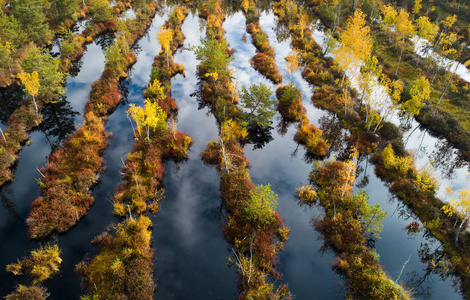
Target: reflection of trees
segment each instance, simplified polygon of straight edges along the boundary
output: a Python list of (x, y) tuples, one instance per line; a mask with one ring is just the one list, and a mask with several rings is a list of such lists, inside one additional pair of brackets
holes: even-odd
[[(432, 280), (432, 275), (435, 274), (439, 276), (442, 280), (446, 280), (452, 273), (452, 268), (451, 263), (447, 257), (442, 245), (442, 244), (436, 248), (432, 245), (437, 241), (431, 237), (429, 233), (425, 233), (425, 237), (429, 242), (422, 243), (418, 252), (419, 258), (422, 263), (425, 264), (424, 273), (416, 272), (417, 271), (408, 272), (405, 277), (405, 284), (413, 290), (415, 296), (419, 296), (421, 298), (428, 298), (431, 296), (430, 292)], [(455, 291), (458, 291), (457, 286)]]
[(297, 123), (293, 121), (285, 118), (281, 118), (281, 119), (276, 127), (278, 134), (282, 136), (286, 134), (288, 130), (288, 127), (292, 124)]
[(226, 14), (227, 17), (229, 17), (240, 11), (240, 4), (241, 2), (237, 0), (222, 0), (221, 3), (222, 12)]
[[(127, 105), (129, 101), (128, 97), (129, 95), (129, 86), (131, 83), (129, 79), (124, 80), (120, 81), (118, 87), (121, 95), (121, 99), (120, 104), (123, 105)], [(131, 78), (131, 76), (128, 76), (128, 78)]]
[[(367, 155), (361, 155), (358, 157), (358, 161), (356, 171), (356, 186), (361, 189), (366, 187), (369, 183), (369, 177), (367, 174), (368, 164), (369, 160), (369, 156)], [(363, 161), (365, 160), (366, 165), (363, 167), (361, 163)]]
[(454, 170), (462, 167), (467, 163), (458, 156), (458, 152), (454, 149), (452, 145), (445, 140), (438, 140), (435, 146), (435, 150), (430, 154), (429, 158), (431, 163), (433, 167), (441, 171), (444, 178), (450, 179), (454, 176)]
[(423, 276), (420, 272), (416, 271), (412, 271), (410, 272), (406, 272), (403, 281), (399, 283), (408, 288), (408, 289), (413, 291), (413, 296), (416, 298), (429, 299), (431, 296), (431, 291), (430, 278), (429, 280), (430, 273), (425, 273)]
[(115, 34), (112, 32), (104, 34), (98, 36), (95, 41), (95, 43), (101, 47), (102, 51), (104, 51), (113, 43), (115, 38)]
[(9, 188), (11, 185), (11, 181), (9, 184), (5, 185), (0, 188), (0, 202), (1, 200), (3, 206), (9, 213), (11, 215), (16, 219), (20, 219), (20, 215), (16, 204), (12, 201), (10, 199), (14, 198), (13, 192), (14, 191)]
[(72, 78), (76, 77), (80, 72), (81, 69), (83, 65), (82, 57), (84, 56), (82, 56), (77, 60), (75, 60), (71, 62), (72, 65), (70, 69), (69, 68), (69, 73)]
[(254, 125), (253, 125), (249, 127), (248, 128), (248, 135), (245, 141), (245, 143), (249, 144), (253, 144), (255, 150), (256, 149), (261, 149), (275, 138), (272, 137), (271, 130), (274, 128), (270, 126), (266, 127), (262, 127)]
[(68, 135), (75, 131), (74, 119), (79, 113), (74, 111), (71, 106), (69, 102), (64, 98), (63, 100), (55, 103), (46, 104), (42, 110), (42, 113), (44, 117), (42, 124), (39, 126), (39, 130), (45, 134), (47, 140), (51, 146), (52, 150), (56, 149)]
[(275, 22), (275, 27), (274, 29), (276, 37), (278, 43), (281, 43), (289, 39), (290, 39), (290, 33), (289, 29), (286, 25), (281, 22), (280, 23), (276, 17)]
[(329, 114), (322, 116), (319, 120), (320, 128), (323, 132), (323, 138), (328, 141), (329, 145), (329, 151), (334, 152), (339, 152), (343, 148), (344, 134), (340, 120), (333, 114), (329, 112)]
[(0, 122), (5, 123), (9, 120), (8, 119), (15, 109), (20, 105), (24, 95), (24, 93), (20, 86), (16, 84), (12, 84), (12, 85), (6, 88), (0, 88)]
[(267, 13), (271, 11), (272, 5), (272, 1), (268, 0), (259, 0), (256, 2), (258, 10), (261, 12)]

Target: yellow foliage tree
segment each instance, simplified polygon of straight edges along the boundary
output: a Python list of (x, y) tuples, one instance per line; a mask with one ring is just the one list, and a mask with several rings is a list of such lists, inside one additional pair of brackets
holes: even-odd
[(425, 39), (431, 42), (435, 37), (438, 33), (439, 27), (438, 25), (432, 23), (427, 16), (420, 16), (416, 21), (417, 26), (418, 30), (417, 32), (420, 37)]
[(33, 97), (33, 101), (36, 109), (36, 113), (38, 113), (38, 108), (37, 104), (35, 100), (35, 96), (38, 92), (40, 85), (37, 71), (33, 71), (32, 73), (20, 72), (22, 73), (17, 74), (17, 76), (25, 87), (24, 91), (29, 94)]
[(421, 2), (423, 1), (421, 0), (415, 0), (413, 8), (413, 14), (414, 14), (418, 15), (420, 10), (421, 10), (422, 6)]
[(397, 75), (400, 63), (401, 63), (402, 56), (405, 45), (404, 40), (407, 38), (412, 36), (415, 32), (415, 26), (412, 22), (410, 18), (409, 13), (403, 9), (401, 9), (396, 19), (395, 24), (395, 31), (397, 35), (397, 46), (401, 48), (400, 53), (399, 59), (396, 70), (395, 75)]
[(380, 9), (382, 13), (383, 23), (382, 23), (384, 28), (388, 30), (389, 36), (389, 41), (391, 37), (391, 30), (390, 30), (394, 24), (395, 24), (398, 12), (395, 10), (393, 6), (389, 5), (383, 5)]
[(246, 14), (248, 12), (249, 6), (249, 0), (243, 0), (242, 2), (242, 6)]
[(170, 43), (172, 42), (173, 38), (173, 34), (171, 29), (164, 29), (166, 30), (162, 30), (158, 33), (157, 34), (159, 43), (160, 43), (162, 47), (165, 51), (167, 58), (167, 67), (169, 71), (169, 61)]
[[(370, 28), (366, 25), (365, 14), (360, 10), (356, 10), (353, 16), (348, 19), (345, 30), (340, 35), (339, 41), (340, 43), (339, 47), (332, 51), (340, 67), (344, 70), (355, 70), (371, 56), (372, 48), (372, 39), (370, 35)], [(348, 92), (346, 89), (344, 93), (345, 113), (347, 112), (347, 98)], [(343, 88), (346, 74), (344, 74), (341, 84)]]
[(157, 101), (159, 100), (163, 100), (165, 96), (164, 93), (164, 89), (161, 85), (160, 81), (157, 79), (156, 79), (151, 83), (150, 83), (148, 88), (146, 92), (146, 95), (150, 98)]
[(300, 54), (294, 47), (293, 50), (289, 52), (289, 54), (285, 57), (286, 63), (286, 68), (288, 72), (291, 76), (291, 80), (292, 82), (292, 77), (295, 72), (299, 70), (300, 70), (301, 66), (300, 61)]
[(146, 138), (150, 146), (150, 130), (156, 131), (157, 130), (166, 130), (167, 126), (166, 119), (166, 114), (156, 102), (153, 102), (148, 99), (145, 102), (145, 108), (135, 106), (134, 104), (130, 104), (129, 110), (127, 112), (127, 116), (130, 120), (131, 118), (137, 123), (137, 131), (140, 135), (142, 127), (145, 127), (146, 131)]
[(456, 192), (457, 196), (452, 198), (448, 205), (444, 205), (442, 208), (443, 212), (449, 216), (456, 214), (457, 215), (457, 219), (454, 225), (455, 228), (460, 220), (460, 222), (456, 233), (455, 242), (457, 245), (460, 232), (463, 227), (470, 218), (470, 189), (462, 189)]

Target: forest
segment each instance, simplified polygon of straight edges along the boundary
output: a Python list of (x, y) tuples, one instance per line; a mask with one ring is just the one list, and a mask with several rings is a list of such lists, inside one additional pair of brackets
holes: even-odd
[(10, 300), (75, 299), (237, 299), (241, 300), (354, 299), (470, 299), (470, 2), (459, 0), (69, 0), (0, 0), (0, 219), (0, 297)]

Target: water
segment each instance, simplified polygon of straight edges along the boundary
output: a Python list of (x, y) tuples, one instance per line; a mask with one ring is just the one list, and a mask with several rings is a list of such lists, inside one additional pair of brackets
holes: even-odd
[[(407, 122), (404, 132), (405, 144), (405, 149), (414, 154), (414, 159), (416, 164), (419, 169), (427, 168), (431, 169), (435, 178), (441, 183), (436, 193), (437, 197), (446, 201), (455, 195), (457, 190), (465, 188), (470, 188), (470, 183), (469, 164), (458, 157), (458, 152), (449, 145), (444, 138), (437, 138), (430, 135), (426, 129), (422, 128), (414, 118), (410, 118)], [(386, 93), (384, 88), (376, 81), (373, 90), (374, 98), (379, 99), (386, 102), (385, 107), (390, 106), (391, 102), (390, 98)], [(313, 37), (324, 49), (327, 38), (323, 31), (319, 27), (319, 20), (313, 33)], [(397, 126), (402, 126), (405, 122), (398, 114), (398, 110), (395, 107), (386, 118)], [(451, 186), (454, 191), (451, 196), (446, 195), (446, 189)], [(352, 81), (352, 86), (359, 91), (357, 79)], [(384, 103), (378, 102), (375, 108), (379, 109)], [(446, 152), (446, 157), (440, 157), (445, 150)]]
[[(154, 224), (152, 235), (156, 258), (155, 275), (157, 286), (155, 299), (235, 299), (237, 292), (237, 272), (235, 267), (226, 267), (227, 260), (231, 255), (230, 245), (224, 239), (220, 226), (225, 221), (219, 194), (219, 177), (215, 168), (201, 163), (200, 154), (207, 142), (216, 138), (218, 133), (215, 117), (208, 115), (206, 109), (199, 110), (196, 98), (188, 96), (197, 89), (196, 67), (198, 62), (191, 51), (187, 50), (189, 45), (199, 45), (199, 38), (206, 33), (199, 31), (199, 18), (191, 13), (182, 27), (186, 37), (184, 48), (175, 54), (175, 62), (184, 63), (187, 77), (179, 75), (172, 80), (172, 95), (179, 105), (178, 129), (187, 133), (195, 140), (187, 161), (177, 164), (171, 162), (166, 164), (164, 181), (166, 196), (157, 215), (151, 217)], [(321, 215), (322, 208), (300, 206), (293, 195), (296, 188), (308, 183), (308, 175), (312, 168), (310, 163), (305, 160), (305, 149), (292, 141), (297, 127), (291, 125), (283, 136), (275, 128), (271, 130), (273, 140), (261, 149), (246, 145), (246, 154), (252, 165), (250, 173), (255, 184), (270, 184), (279, 197), (277, 210), (291, 231), (289, 239), (279, 257), (278, 269), (283, 275), (282, 283), (287, 283), (297, 299), (342, 299), (345, 291), (341, 288), (344, 282), (330, 267), (336, 256), (330, 251), (322, 252), (323, 243), (310, 223), (311, 217)], [(93, 257), (97, 251), (90, 241), (117, 220), (112, 214), (111, 198), (119, 182), (122, 163), (133, 144), (132, 130), (126, 117), (127, 103), (143, 105), (142, 89), (148, 83), (153, 59), (160, 49), (154, 34), (165, 20), (156, 16), (151, 29), (138, 43), (138, 60), (122, 85), (122, 91), (126, 94), (121, 105), (109, 119), (105, 129), (114, 135), (104, 156), (107, 168), (93, 192), (95, 203), (85, 218), (67, 234), (57, 237), (65, 259), (60, 274), (45, 284), (54, 299), (77, 299), (82, 293), (79, 278), (73, 271), (75, 265), (86, 257)], [(31, 202), (39, 195), (39, 187), (36, 182), (40, 176), (35, 168), (43, 166), (52, 146), (44, 130), (31, 134), (32, 143), (24, 148), (17, 167), (15, 180), (0, 191), (3, 206), (0, 209), (0, 238), (4, 241), (0, 246), (0, 296), (4, 296), (13, 290), (16, 283), (27, 283), (26, 277), (15, 277), (5, 272), (4, 266), (38, 247), (38, 243), (27, 239), (24, 220), (29, 214)], [(388, 192), (387, 188), (374, 174), (372, 166), (364, 161), (359, 164), (364, 170), (358, 173), (358, 182), (367, 174), (369, 182), (363, 186), (368, 192), (372, 203), (378, 202), (388, 213), (380, 239), (375, 244), (381, 263), (393, 279), (397, 278), (403, 264), (412, 254), (400, 280), (419, 279), (425, 275), (424, 264), (420, 262), (418, 253), (422, 243), (432, 243), (431, 250), (440, 244), (420, 234), (413, 238), (402, 228), (415, 218), (405, 219), (409, 214)], [(256, 52), (249, 39), (246, 44), (241, 41), (245, 26), (244, 16), (238, 13), (228, 17), (224, 26), (229, 44), (237, 49), (231, 67), (235, 69), (234, 75), (239, 85), (262, 82), (275, 89), (273, 85), (250, 67), (249, 60)], [(100, 44), (89, 45), (78, 75), (67, 80), (67, 97), (72, 111), (81, 113), (92, 82), (99, 77), (104, 67), (104, 60)], [(261, 15), (261, 23), (276, 51), (276, 61), (284, 79), (283, 85), (292, 80), (284, 67), (284, 58), (290, 50), (290, 40), (276, 41), (275, 17), (270, 13)], [(335, 120), (331, 115), (314, 107), (309, 100), (314, 90), (297, 73), (292, 76), (293, 83), (302, 91), (309, 118), (312, 123), (334, 132), (331, 125)], [(462, 299), (451, 286), (452, 278), (443, 281), (436, 275), (429, 275), (422, 285), (430, 287), (430, 299)], [(71, 115), (72, 122), (77, 128), (83, 120), (82, 115)], [(430, 147), (436, 143), (427, 134), (422, 144)], [(417, 139), (410, 138), (409, 145), (417, 146)], [(276, 114), (273, 127), (278, 125), (280, 117)], [(341, 152), (345, 144), (340, 142), (337, 152)], [(327, 116), (333, 122), (325, 123)], [(420, 293), (416, 299), (425, 298)], [(429, 159), (423, 156), (423, 162)]]
[(431, 57), (438, 65), (447, 70), (457, 75), (462, 79), (470, 83), (470, 72), (465, 65), (461, 63), (447, 58), (435, 52), (432, 48), (430, 50), (430, 44), (428, 40), (421, 38), (415, 35), (411, 40), (414, 44), (414, 51), (420, 56), (424, 58)]
[(92, 44), (86, 46), (86, 52), (76, 65), (80, 72), (74, 76), (69, 76), (66, 81), (67, 90), (65, 96), (70, 103), (74, 111), (79, 112), (79, 114), (73, 119), (76, 126), (84, 122), (83, 109), (88, 99), (89, 93), (91, 89), (91, 84), (95, 81), (100, 78), (105, 66), (105, 57), (101, 47), (97, 43), (93, 42)]
[(183, 25), (182, 30), (186, 37), (183, 48), (174, 55), (174, 61), (185, 64), (186, 78), (178, 74), (172, 81), (172, 95), (179, 105), (178, 116), (178, 130), (185, 132), (193, 138), (194, 143), (190, 149), (187, 161), (180, 164), (166, 163), (164, 183), (166, 191), (159, 213), (153, 218), (154, 226), (153, 235), (156, 252), (155, 275), (157, 282), (156, 299), (234, 299), (237, 292), (235, 267), (227, 268), (226, 263), (231, 251), (223, 236), (220, 226), (224, 217), (221, 210), (222, 202), (219, 195), (219, 177), (215, 168), (203, 164), (200, 155), (207, 142), (217, 137), (218, 131), (215, 119), (204, 110), (198, 110), (197, 98), (189, 96), (197, 89), (196, 67), (199, 63), (192, 52), (187, 49), (189, 45), (200, 45), (199, 38), (206, 34), (199, 31), (197, 15), (189, 14)]
[[(133, 141), (132, 130), (126, 117), (126, 106), (120, 106), (110, 118), (106, 126), (107, 131), (113, 133), (113, 137), (110, 141), (110, 145), (104, 156), (107, 169), (101, 176), (98, 185), (93, 191), (95, 202), (88, 215), (66, 234), (56, 238), (63, 253), (62, 257), (64, 261), (61, 267), (61, 274), (44, 283), (51, 294), (51, 299), (77, 298), (84, 293), (80, 286), (79, 276), (74, 273), (75, 265), (87, 256), (92, 257), (95, 253), (95, 248), (90, 241), (113, 223), (117, 223), (117, 219), (112, 215), (112, 204), (110, 200), (119, 182), (122, 161), (132, 146)], [(3, 206), (0, 212), (1, 217), (0, 238), (9, 243), (1, 243), (0, 250), (2, 254), (0, 260), (2, 266), (15, 262), (17, 258), (26, 255), (41, 244), (27, 239), (27, 229), (24, 222), (30, 212), (30, 204), (39, 194), (39, 174), (35, 168), (39, 168), (46, 164), (46, 156), (50, 154), (51, 149), (46, 136), (41, 132), (35, 132), (30, 135), (32, 143), (24, 148), (15, 174), (16, 178), (13, 182), (2, 189), (0, 194)], [(100, 76), (100, 61), (102, 61), (102, 53), (99, 47), (92, 46), (82, 59), (83, 63), (80, 73), (74, 78), (69, 78), (67, 82), (80, 91), (80, 85), (84, 91), (77, 95), (69, 88), (67, 95), (74, 110), (82, 111), (92, 81)], [(138, 61), (133, 72), (137, 72), (142, 76), (132, 76), (133, 83), (128, 85), (128, 100), (140, 105), (143, 104), (142, 88), (147, 84), (152, 65), (146, 60), (139, 62), (141, 55), (138, 55)], [(143, 37), (138, 44), (142, 51), (153, 58), (159, 50), (155, 42), (155, 33), (164, 22), (163, 18), (156, 16), (148, 34), (149, 38)], [(26, 276), (16, 278), (10, 274), (2, 267), (0, 271), (2, 281), (0, 285), (0, 296), (5, 296), (13, 290), (16, 283), (27, 283)]]

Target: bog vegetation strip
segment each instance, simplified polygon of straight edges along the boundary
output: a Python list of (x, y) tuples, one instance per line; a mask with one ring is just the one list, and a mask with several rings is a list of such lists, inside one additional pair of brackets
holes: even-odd
[[(51, 97), (48, 95), (48, 91), (54, 89), (60, 89), (63, 84), (68, 73), (73, 66), (72, 62), (78, 59), (84, 54), (83, 49), (86, 45), (95, 39), (101, 34), (105, 32), (114, 32), (118, 30), (117, 23), (113, 18), (117, 18), (125, 8), (130, 6), (130, 3), (119, 1), (115, 7), (113, 14), (109, 16), (110, 20), (96, 21), (92, 20), (83, 33), (77, 36), (67, 30), (62, 39), (60, 50), (62, 55), (59, 60), (55, 61), (47, 51), (35, 46), (25, 45), (26, 49), (20, 51), (25, 53), (19, 60), (18, 64), (23, 63), (21, 70), (28, 72), (32, 72), (40, 69), (39, 74), (39, 83), (46, 92), (40, 90), (37, 98), (33, 104), (33, 96), (28, 96), (23, 102), (12, 114), (7, 121), (8, 127), (4, 130), (0, 144), (1, 149), (0, 168), (0, 186), (13, 179), (12, 167), (19, 158), (19, 152), (22, 146), (29, 137), (29, 132), (42, 123), (43, 117), (40, 112), (46, 103), (58, 100), (65, 91), (65, 88)], [(30, 68), (25, 63), (28, 63), (28, 56), (30, 56), (33, 64)], [(17, 74), (21, 71), (17, 69)]]
[[(124, 298), (135, 299), (153, 299), (155, 284), (153, 278), (153, 266), (154, 254), (151, 245), (151, 234), (152, 222), (147, 216), (149, 212), (156, 214), (164, 195), (163, 179), (164, 173), (164, 162), (170, 160), (179, 161), (185, 159), (192, 140), (189, 136), (176, 130), (175, 116), (177, 111), (175, 100), (171, 96), (171, 77), (184, 71), (184, 67), (173, 62), (173, 53), (183, 44), (184, 36), (181, 31), (181, 26), (188, 13), (185, 7), (175, 7), (158, 35), (163, 48), (155, 58), (149, 85), (144, 93), (146, 99), (144, 108), (131, 106), (128, 113), (131, 122), (136, 122), (135, 133), (136, 141), (124, 164), (122, 171), (124, 181), (118, 187), (113, 199), (114, 213), (123, 220), (115, 227), (95, 238), (93, 242), (99, 245), (99, 253), (94, 257), (77, 265), (77, 270), (84, 278), (89, 288), (87, 298), (118, 299)], [(174, 126), (167, 126), (168, 121)]]
[(232, 84), (228, 67), (231, 55), (224, 37), (224, 31), (221, 26), (225, 17), (221, 10), (221, 0), (205, 3), (199, 8), (200, 16), (207, 21), (207, 37), (202, 42), (202, 46), (195, 49), (197, 59), (201, 61), (198, 67), (198, 72), (200, 79), (201, 99), (214, 115), (219, 124), (220, 135), (217, 141), (209, 142), (202, 154), (204, 161), (209, 164), (215, 164), (219, 172), (221, 181), (220, 185), (221, 197), (228, 213), (223, 230), (226, 237), (231, 244), (234, 257), (231, 262), (238, 267), (240, 292), (237, 299), (251, 299), (255, 297), (259, 298), (280, 299), (290, 295), (286, 286), (275, 287), (268, 279), (268, 273), (278, 279), (281, 275), (275, 270), (274, 265), (278, 250), (282, 249), (283, 242), (287, 240), (288, 229), (284, 226), (281, 218), (274, 210), (276, 198), (269, 186), (257, 186), (252, 183), (248, 170), (248, 161), (243, 153), (243, 149), (239, 141), (247, 137), (246, 129), (240, 125), (239, 120), (241, 113), (236, 104), (238, 99)]
[(104, 171), (102, 155), (109, 143), (110, 134), (105, 131), (104, 125), (108, 116), (116, 109), (120, 102), (120, 94), (118, 86), (120, 78), (125, 77), (128, 69), (136, 61), (136, 55), (129, 49), (145, 32), (150, 25), (156, 11), (157, 5), (153, 3), (149, 5), (150, 11), (143, 11), (137, 14), (137, 18), (120, 22), (125, 33), (117, 38), (111, 46), (106, 50), (106, 62), (105, 69), (100, 79), (93, 83), (90, 97), (85, 106), (85, 122), (63, 145), (63, 147), (53, 153), (49, 158), (46, 167), (41, 170), (44, 176), (41, 182), (41, 191), (43, 195), (35, 200), (32, 205), (32, 209), (27, 221), (30, 236), (34, 238), (41, 238), (56, 232), (64, 232), (70, 229), (79, 219), (85, 215), (94, 200), (91, 194), (91, 188), (97, 181), (100, 173)]

